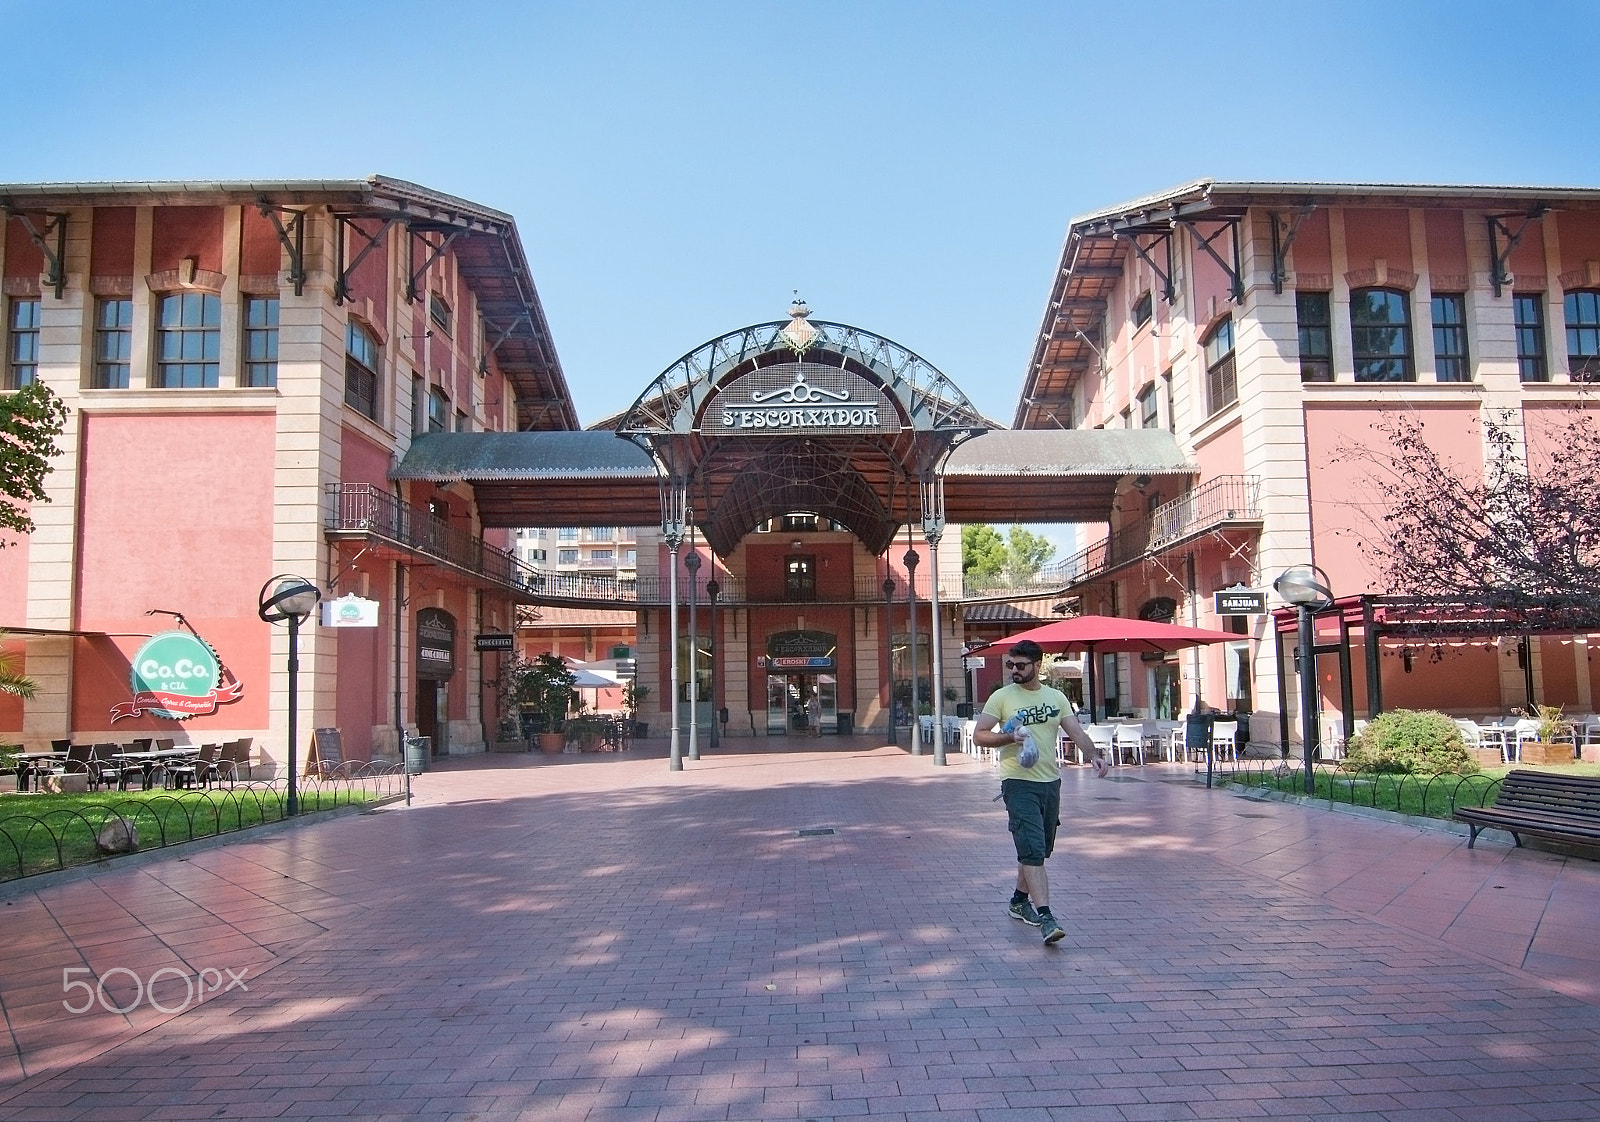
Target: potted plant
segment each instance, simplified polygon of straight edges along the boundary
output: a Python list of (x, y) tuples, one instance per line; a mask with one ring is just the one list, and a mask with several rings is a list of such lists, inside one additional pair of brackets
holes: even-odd
[(640, 685), (633, 679), (624, 684), (622, 692), (622, 703), (626, 719), (630, 722), (634, 738), (644, 738), (648, 736), (648, 724), (638, 719), (638, 713), (651, 692), (651, 687)]
[(565, 742), (575, 745), (581, 753), (598, 751), (611, 725), (606, 718), (596, 714), (579, 712), (568, 719), (565, 726)]
[(1572, 723), (1564, 718), (1561, 706), (1539, 705), (1532, 710), (1514, 710), (1519, 717), (1537, 722), (1537, 742), (1521, 741), (1518, 746), (1520, 762), (1545, 765), (1573, 763), (1576, 758)]
[(524, 665), (517, 692), (519, 703), (533, 709), (541, 718), (541, 731), (537, 734), (539, 747), (542, 752), (556, 755), (564, 750), (566, 738), (565, 726), (575, 695), (576, 677), (560, 657), (550, 652), (543, 652)]

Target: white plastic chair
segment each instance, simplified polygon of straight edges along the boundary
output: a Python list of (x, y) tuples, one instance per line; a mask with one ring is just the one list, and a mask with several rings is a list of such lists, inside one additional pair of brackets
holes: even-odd
[(1238, 724), (1237, 720), (1217, 720), (1213, 726), (1212, 744), (1216, 758), (1220, 759), (1225, 756), (1237, 763), (1237, 736)]
[(1119, 764), (1115, 741), (1115, 725), (1091, 724), (1085, 730), (1093, 741), (1097, 754), (1104, 757), (1112, 764)]
[(1131, 756), (1131, 762), (1140, 764), (1144, 763), (1144, 737), (1142, 724), (1123, 722), (1114, 727), (1113, 740), (1118, 756)]
[(934, 741), (934, 730), (933, 719), (931, 715), (922, 715), (917, 717), (923, 745), (933, 746)]

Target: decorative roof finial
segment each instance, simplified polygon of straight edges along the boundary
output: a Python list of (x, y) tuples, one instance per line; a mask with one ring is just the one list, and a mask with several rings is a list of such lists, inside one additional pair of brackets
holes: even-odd
[(791, 322), (778, 333), (782, 339), (798, 356), (802, 356), (818, 339), (820, 332), (806, 321), (811, 312), (796, 290), (789, 311)]

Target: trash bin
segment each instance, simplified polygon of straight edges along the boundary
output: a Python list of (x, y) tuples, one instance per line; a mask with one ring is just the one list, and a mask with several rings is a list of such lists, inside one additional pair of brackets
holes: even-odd
[(838, 712), (836, 719), (836, 731), (838, 735), (853, 735), (853, 712)]
[(1187, 714), (1185, 725), (1185, 751), (1196, 753), (1197, 757), (1203, 757), (1207, 752), (1211, 744), (1217, 715), (1213, 712)]
[(427, 770), (427, 762), (432, 750), (431, 737), (423, 736), (407, 737), (405, 744), (406, 769), (408, 774), (419, 774)]

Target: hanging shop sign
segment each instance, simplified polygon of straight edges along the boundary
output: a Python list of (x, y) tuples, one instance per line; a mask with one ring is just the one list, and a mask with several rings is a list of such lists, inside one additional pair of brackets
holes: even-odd
[(771, 670), (824, 670), (836, 668), (837, 637), (833, 633), (813, 630), (791, 630), (770, 634), (766, 644), (766, 667)]
[(835, 659), (824, 656), (782, 656), (766, 658), (767, 668), (771, 670), (803, 670), (810, 669), (827, 670), (835, 668)]
[(817, 363), (796, 362), (773, 365), (738, 377), (720, 389), (702, 421), (700, 431), (709, 434), (764, 434), (789, 435), (802, 432), (891, 433), (900, 431), (897, 410), (882, 388), (865, 378), (833, 366)]
[(454, 656), (456, 627), (454, 617), (443, 609), (429, 608), (417, 612), (417, 673), (420, 678), (442, 680), (450, 678), (454, 672)]
[(242, 696), (242, 685), (228, 673), (213, 648), (191, 632), (175, 630), (153, 635), (139, 649), (130, 663), (130, 682), (134, 698), (111, 706), (111, 721), (144, 715), (173, 720), (182, 720), (214, 713), (220, 704), (236, 701)]
[(365, 599), (352, 594), (335, 599), (322, 601), (321, 606), (321, 624), (325, 627), (377, 627), (379, 623), (378, 613), (379, 605), (378, 601)]
[(515, 650), (514, 635), (507, 633), (479, 633), (474, 637), (475, 652), (510, 652)]
[(1252, 590), (1239, 585), (1214, 592), (1214, 613), (1220, 616), (1263, 614), (1267, 611), (1267, 595), (1265, 590)]

